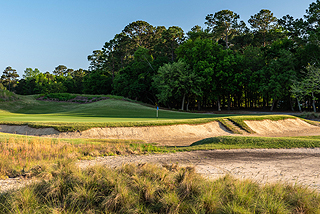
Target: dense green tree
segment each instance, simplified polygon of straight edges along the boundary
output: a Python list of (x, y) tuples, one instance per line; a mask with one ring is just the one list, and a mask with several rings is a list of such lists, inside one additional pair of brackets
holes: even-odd
[(68, 73), (68, 68), (64, 65), (60, 65), (58, 66), (54, 69), (53, 74), (59, 76), (66, 76)]
[(302, 18), (298, 19), (294, 19), (292, 16), (288, 15), (284, 16), (278, 20), (278, 24), (282, 27), (288, 37), (294, 41), (299, 44), (301, 44), (306, 37), (308, 23), (303, 20)]
[(314, 30), (319, 28), (320, 24), (320, 0), (316, 0), (316, 1), (310, 4), (308, 9), (306, 11), (307, 14), (304, 16), (309, 24), (309, 29), (313, 29)]
[(20, 80), (18, 85), (16, 89), (18, 94), (28, 95), (36, 93), (34, 91), (35, 87), (36, 89), (36, 84), (35, 80), (36, 76), (37, 76), (41, 73), (38, 68), (33, 69), (31, 68), (26, 68), (23, 75), (23, 79)]
[(158, 88), (160, 92), (157, 96), (159, 98), (159, 102), (162, 103), (167, 104), (168, 101), (173, 98), (180, 98), (181, 102), (181, 109), (184, 110), (185, 102), (187, 100), (186, 110), (188, 111), (189, 101), (189, 97), (193, 95), (197, 96), (201, 94), (201, 85), (203, 81), (203, 78), (199, 77), (196, 73), (192, 71), (186, 63), (181, 60), (177, 61), (179, 62), (168, 63), (159, 68), (158, 73), (153, 79), (154, 83), (153, 82), (154, 87)]
[(213, 37), (212, 32), (211, 34), (209, 29), (202, 29), (199, 25), (195, 25), (197, 26), (192, 27), (190, 31), (187, 32), (188, 39), (192, 39), (190, 40), (195, 41), (197, 39), (209, 39)]
[[(264, 60), (264, 54), (260, 47), (254, 47), (250, 45), (244, 48), (243, 52), (242, 63), (242, 72), (238, 74), (238, 85), (242, 88), (241, 92), (244, 96), (244, 103), (245, 107), (253, 107), (253, 105), (262, 95), (259, 90), (260, 84), (259, 72), (263, 67), (265, 65)], [(268, 103), (267, 99), (267, 93), (263, 98), (263, 107)]]
[(1, 77), (2, 84), (7, 87), (8, 90), (11, 91), (12, 87), (13, 86), (17, 83), (17, 79), (19, 76), (16, 71), (16, 70), (12, 68), (9, 65), (3, 72), (2, 76)]
[(112, 77), (109, 72), (104, 71), (106, 70), (101, 70), (97, 69), (92, 71), (83, 77), (83, 92), (87, 94), (111, 94), (112, 88)]
[(228, 49), (230, 45), (229, 42), (236, 33), (236, 29), (237, 29), (239, 25), (238, 23), (239, 15), (229, 10), (222, 10), (218, 12), (217, 11), (214, 15), (212, 14), (208, 14), (205, 19), (206, 19), (205, 25), (206, 24), (207, 25), (209, 30), (214, 34), (217, 39), (223, 39), (225, 43), (225, 47)]
[(167, 57), (168, 58), (167, 62), (168, 61), (174, 62), (176, 60), (176, 56), (175, 51), (184, 40), (184, 32), (181, 28), (176, 26), (173, 26), (166, 29), (165, 28), (162, 32), (161, 38), (159, 38), (159, 41), (156, 46), (156, 50), (161, 52), (163, 56)]
[[(292, 77), (296, 76), (296, 71), (294, 66), (295, 58), (294, 54), (290, 50), (292, 46), (292, 41), (288, 40), (279, 40), (274, 42), (270, 48), (266, 51), (265, 56), (266, 63), (264, 67), (260, 70), (260, 91), (265, 97), (267, 94), (271, 96), (273, 100), (273, 102), (270, 110), (272, 111), (276, 105), (278, 100), (288, 100), (290, 96), (290, 92), (291, 82)], [(291, 109), (293, 108), (291, 105)]]
[(134, 60), (131, 64), (120, 70), (118, 74), (115, 77), (113, 87), (113, 93), (123, 96), (138, 100), (138, 99), (146, 102), (150, 102), (154, 103), (156, 100), (155, 93), (151, 85), (153, 76), (156, 74), (156, 70), (153, 65), (153, 59), (148, 50), (144, 48), (140, 47), (134, 54)]
[(312, 98), (312, 104), (314, 112), (316, 112), (316, 108), (315, 101), (317, 100), (316, 95), (320, 93), (320, 69), (316, 67), (310, 65), (307, 69), (306, 76), (303, 80), (299, 81), (294, 81), (294, 82), (291, 87), (291, 91), (296, 98), (297, 98), (299, 106), (299, 110), (301, 111), (300, 106), (300, 102), (304, 97), (311, 96)]
[(150, 50), (152, 49), (152, 45), (154, 44), (153, 38), (156, 28), (148, 23), (144, 21), (136, 21), (127, 25), (122, 32), (126, 35), (129, 39), (128, 45), (129, 53), (132, 54), (137, 50), (137, 48), (141, 46)]
[(274, 32), (278, 27), (277, 22), (277, 18), (273, 16), (273, 14), (270, 10), (262, 9), (260, 12), (252, 16), (251, 17), (248, 21), (251, 26), (254, 30), (256, 34), (256, 37), (262, 36), (262, 42), (261, 42), (264, 47), (266, 46), (267, 42), (268, 38), (269, 39), (273, 37), (271, 36), (268, 37), (269, 33), (273, 31)]

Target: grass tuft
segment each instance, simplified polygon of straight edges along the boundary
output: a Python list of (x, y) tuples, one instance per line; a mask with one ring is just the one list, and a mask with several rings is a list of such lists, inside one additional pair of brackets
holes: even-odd
[(228, 175), (216, 180), (208, 180), (195, 173), (193, 167), (179, 167), (172, 171), (166, 168), (148, 164), (134, 165), (125, 165), (117, 169), (113, 169), (97, 166), (81, 171), (70, 163), (66, 163), (51, 179), (38, 182), (21, 189), (0, 195), (0, 213), (90, 213), (316, 213), (320, 212), (320, 195), (304, 187), (279, 183), (261, 186), (249, 180), (238, 180)]
[[(20, 176), (27, 177), (34, 177), (34, 176), (50, 178), (50, 173), (53, 169), (51, 168), (58, 162), (64, 160), (84, 160), (102, 156), (127, 155), (136, 155), (175, 152), (179, 152), (201, 150), (224, 149), (273, 148), (311, 148), (320, 147), (320, 136), (306, 137), (281, 137), (277, 138), (259, 137), (229, 136), (223, 136), (204, 139), (194, 143), (190, 146), (181, 147), (159, 146), (152, 144), (134, 140), (89, 139), (57, 139), (45, 138), (7, 134), (0, 134), (0, 167), (0, 178), (3, 179), (10, 177), (16, 177)], [(176, 165), (164, 166), (170, 171), (175, 171)]]

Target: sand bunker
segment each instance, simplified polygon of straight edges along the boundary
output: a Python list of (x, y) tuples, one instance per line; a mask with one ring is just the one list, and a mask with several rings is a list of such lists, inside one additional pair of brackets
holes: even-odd
[(0, 132), (7, 133), (17, 134), (26, 135), (33, 135), (38, 136), (49, 135), (58, 134), (61, 133), (53, 128), (32, 128), (26, 125), (21, 126), (9, 125), (0, 125)]
[(139, 127), (124, 127), (102, 128), (93, 128), (85, 131), (77, 132), (69, 132), (61, 133), (52, 128), (31, 128), (27, 126), (18, 126), (0, 125), (0, 132), (40, 136), (58, 138), (93, 138), (116, 139), (133, 139), (142, 140), (149, 143), (158, 143), (162, 145), (171, 145), (178, 146), (189, 145), (196, 141), (210, 137), (227, 135), (231, 135), (232, 133), (228, 131), (218, 122), (211, 122), (211, 123), (196, 125), (187, 125), (185, 124), (181, 125), (161, 126)]
[[(161, 126), (139, 127), (124, 127), (102, 128), (93, 128), (85, 131), (77, 132), (60, 132), (52, 128), (31, 128), (27, 126), (18, 126), (0, 125), (0, 132), (48, 137), (59, 138), (90, 138), (113, 139), (131, 139), (142, 140), (149, 143), (158, 143), (159, 145), (178, 146), (187, 146), (196, 141), (206, 138), (218, 136), (233, 135), (231, 132), (227, 131), (225, 127), (218, 122), (211, 122), (211, 123), (195, 125), (181, 125)], [(283, 120), (275, 121), (270, 120), (256, 121), (244, 121), (256, 133), (251, 136), (279, 137), (292, 136), (303, 136), (320, 135), (320, 127), (311, 125), (299, 119), (287, 119)]]
[(162, 145), (173, 145), (177, 146), (184, 145), (189, 145), (194, 142), (209, 137), (227, 135), (231, 135), (232, 133), (228, 131), (218, 122), (211, 122), (211, 123), (196, 125), (189, 125), (185, 124), (181, 125), (161, 126), (137, 127), (124, 127), (102, 128), (92, 128), (92, 129), (80, 132), (73, 132), (61, 133), (57, 135), (52, 135), (48, 137), (73, 138), (97, 138), (120, 139), (135, 139), (142, 140), (149, 143), (158, 143)]
[(314, 126), (302, 120), (298, 119), (289, 119), (274, 121), (270, 120), (266, 119), (268, 120), (256, 121), (244, 121), (250, 128), (258, 134), (260, 135), (269, 136), (289, 136), (310, 135), (319, 135), (320, 133), (320, 128), (316, 126)]

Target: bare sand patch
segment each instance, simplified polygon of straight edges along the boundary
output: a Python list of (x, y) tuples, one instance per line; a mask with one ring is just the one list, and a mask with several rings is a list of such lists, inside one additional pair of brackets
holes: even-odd
[(77, 163), (80, 168), (86, 168), (97, 164), (104, 165), (111, 167), (116, 167), (130, 163), (136, 164), (141, 163), (152, 163), (161, 165), (166, 164), (178, 164), (182, 166), (194, 166), (197, 172), (211, 179), (216, 179), (227, 174), (231, 175), (239, 179), (251, 179), (263, 184), (268, 183), (281, 182), (295, 184), (300, 184), (308, 186), (316, 190), (320, 191), (320, 148), (309, 149), (305, 148), (298, 148), (296, 149), (248, 149), (226, 150), (211, 150), (203, 151), (181, 152), (166, 154), (161, 154), (134, 156), (116, 156), (102, 157), (92, 160), (82, 160)]
[(53, 128), (33, 128), (26, 125), (19, 126), (15, 125), (0, 125), (0, 132), (7, 133), (17, 134), (26, 135), (44, 136), (49, 135), (58, 134), (61, 133)]

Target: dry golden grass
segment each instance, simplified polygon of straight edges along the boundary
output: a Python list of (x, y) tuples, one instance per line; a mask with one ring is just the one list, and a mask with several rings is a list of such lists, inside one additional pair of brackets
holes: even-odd
[(320, 212), (320, 195), (306, 188), (296, 185), (289, 185), (280, 183), (262, 186), (249, 180), (237, 180), (229, 176), (224, 177), (217, 180), (208, 180), (202, 177), (191, 167), (166, 166), (162, 167), (148, 164), (132, 165), (127, 165), (114, 169), (97, 166), (81, 171), (71, 163), (65, 162), (59, 162), (55, 166), (51, 179), (46, 179), (15, 191), (0, 194), (0, 213), (130, 213), (218, 213), (307, 213), (311, 214)]
[(152, 150), (157, 147), (147, 144), (141, 144), (140, 142), (127, 140), (92, 140), (89, 142), (85, 140), (81, 140), (74, 142), (71, 140), (64, 140), (36, 137), (11, 137), (7, 138), (1, 139), (0, 144), (0, 170), (0, 179), (10, 177), (25, 176), (29, 177), (34, 176), (46, 171), (50, 170), (50, 165), (60, 160), (69, 159), (69, 160), (84, 159), (88, 159), (99, 156), (106, 156), (126, 154), (142, 154), (148, 151)]

